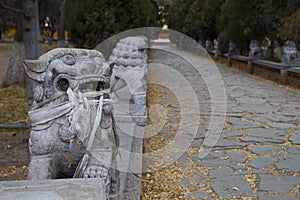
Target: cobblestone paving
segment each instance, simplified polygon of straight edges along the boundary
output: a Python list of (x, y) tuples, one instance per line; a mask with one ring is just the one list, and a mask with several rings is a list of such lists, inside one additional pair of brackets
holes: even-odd
[[(295, 91), (285, 89), (251, 76), (220, 67), (219, 70), (223, 78), (227, 97), (227, 112), (223, 131), (217, 143), (209, 154), (203, 158), (199, 158), (199, 150), (203, 145), (211, 110), (210, 105), (210, 96), (204, 79), (183, 60), (170, 56), (166, 57), (163, 52), (153, 53), (152, 62), (162, 63), (172, 67), (185, 76), (191, 84), (198, 97), (201, 115), (198, 132), (187, 152), (178, 161), (183, 167), (190, 161), (201, 167), (202, 171), (193, 176), (183, 176), (182, 185), (196, 185), (190, 196), (196, 199), (232, 199), (293, 200), (300, 199), (300, 94)], [(167, 122), (159, 132), (160, 135), (169, 134), (171, 127), (178, 127), (180, 108), (179, 103), (171, 92), (162, 87), (160, 99), (157, 103), (169, 108), (167, 115)], [(163, 79), (168, 76), (162, 71), (158, 71), (153, 67), (149, 67), (149, 80), (156, 80)], [(173, 77), (172, 82), (176, 83), (178, 77)], [(190, 54), (191, 58), (195, 55)]]

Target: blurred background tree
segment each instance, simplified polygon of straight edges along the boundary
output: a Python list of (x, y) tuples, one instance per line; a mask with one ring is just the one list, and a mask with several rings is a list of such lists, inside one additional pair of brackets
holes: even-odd
[(122, 1), (114, 0), (87, 0), (78, 2), (77, 7), (73, 6), (68, 23), (68, 28), (70, 35), (70, 40), (75, 46), (92, 48), (109, 37), (120, 32), (134, 28), (154, 26), (160, 26), (159, 22), (158, 5), (154, 1), (146, 0), (126, 0)]
[(219, 30), (226, 33), (228, 38), (225, 40), (231, 40), (235, 42), (243, 54), (247, 54), (249, 50), (249, 44), (252, 39), (262, 40), (265, 35), (264, 24), (261, 12), (261, 5), (263, 1), (257, 0), (250, 1), (246, 0), (236, 0), (228, 1), (228, 0), (221, 6), (221, 12), (219, 20), (220, 25)]
[[(266, 1), (256, 0), (251, 1), (245, 0), (172, 0), (168, 13), (168, 27), (186, 34), (196, 40), (199, 40), (203, 42), (207, 39), (213, 40), (219, 38), (219, 47), (222, 53), (227, 50), (229, 41), (232, 40), (237, 44), (243, 54), (247, 56), (249, 49), (249, 44), (252, 39), (255, 39), (262, 42), (266, 42), (270, 45), (269, 48), (270, 53), (268, 57), (274, 59), (273, 53), (276, 42), (281, 44), (288, 38), (293, 38), (297, 41), (297, 31), (299, 29), (296, 24), (296, 20), (293, 21), (297, 15), (295, 12), (300, 8), (300, 0), (264, 0)], [(289, 28), (290, 35), (287, 35), (287, 28), (293, 24), (293, 29)], [(294, 33), (296, 36), (292, 37)]]
[[(185, 31), (184, 29), (185, 23), (187, 22), (185, 19), (193, 2), (193, 0), (172, 0), (171, 4), (169, 8), (167, 20), (168, 24), (168, 28), (187, 34), (188, 34), (189, 30), (188, 28), (185, 28)], [(189, 22), (192, 23), (192, 21)]]
[[(203, 44), (206, 39), (214, 40), (218, 39), (219, 48), (222, 53), (227, 52), (229, 40), (234, 40), (244, 55), (248, 54), (250, 40), (255, 39), (268, 45), (267, 59), (276, 60), (274, 56), (274, 49), (288, 39), (294, 40), (299, 48), (300, 42), (299, 28), (300, 0), (255, 0), (251, 1), (243, 0), (125, 0), (121, 1), (113, 0), (50, 0), (46, 1), (38, 0), (0, 0), (0, 18), (1, 40), (4, 32), (13, 32), (14, 41), (7, 73), (4, 82), (5, 86), (16, 84), (24, 85), (24, 79), (21, 62), (25, 55), (23, 40), (28, 42), (28, 52), (32, 54), (25, 57), (32, 59), (38, 57), (39, 45), (36, 41), (42, 42), (47, 40), (49, 45), (57, 37), (59, 47), (64, 47), (66, 32), (70, 43), (77, 47), (83, 47), (92, 48), (110, 36), (129, 29), (143, 27), (168, 25), (169, 28), (184, 33)], [(35, 31), (34, 41), (30, 43), (28, 39), (24, 39), (24, 17), (27, 12), (22, 5), (39, 2), (35, 9), (39, 15), (34, 17), (38, 21), (40, 26), (33, 29), (40, 28), (40, 32)], [(32, 30), (33, 24), (28, 23), (26, 29)]]
[(188, 8), (188, 12), (184, 15), (182, 28), (181, 32), (184, 33), (188, 35), (197, 41), (203, 40), (203, 37), (201, 37), (201, 33), (203, 33), (204, 29), (204, 28), (201, 23), (201, 19), (203, 18), (202, 12), (205, 1), (201, 0), (196, 0), (192, 2), (190, 3), (192, 3)]
[(216, 38), (218, 37), (218, 32), (220, 25), (220, 20), (219, 22), (221, 12), (221, 8), (225, 1), (226, 0), (205, 0), (205, 2), (203, 8), (201, 12), (200, 25), (202, 27), (201, 30), (201, 36), (202, 34), (203, 41), (207, 39), (211, 40), (212, 41)]
[(282, 25), (279, 29), (279, 35), (282, 40), (294, 40), (299, 48), (300, 46), (300, 9), (299, 9), (291, 15), (285, 18), (283, 21)]

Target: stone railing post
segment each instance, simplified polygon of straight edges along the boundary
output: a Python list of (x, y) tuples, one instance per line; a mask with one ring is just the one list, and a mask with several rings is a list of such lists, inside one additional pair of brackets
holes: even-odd
[(231, 66), (232, 64), (232, 57), (236, 55), (240, 55), (240, 52), (238, 48), (234, 42), (232, 41), (231, 40), (229, 44), (228, 55), (228, 65)]
[(248, 69), (250, 74), (253, 74), (254, 72), (253, 61), (255, 60), (262, 59), (263, 57), (263, 51), (261, 47), (259, 42), (256, 40), (251, 40), (249, 48), (250, 48), (249, 54), (248, 65)]
[(112, 95), (115, 107), (115, 117), (116, 125), (120, 139), (119, 156), (117, 162), (118, 168), (120, 172), (120, 186), (119, 197), (123, 200), (139, 199), (140, 197), (141, 178), (140, 178), (142, 171), (142, 162), (144, 127), (147, 123), (146, 102), (147, 80), (147, 62), (148, 58), (147, 51), (147, 38), (142, 36), (138, 37), (128, 37), (120, 40), (116, 45), (109, 59), (110, 64), (113, 68), (112, 77), (110, 82)]

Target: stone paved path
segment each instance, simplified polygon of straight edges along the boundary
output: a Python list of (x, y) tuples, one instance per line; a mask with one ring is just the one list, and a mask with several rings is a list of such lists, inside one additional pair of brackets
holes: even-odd
[[(199, 121), (200, 125), (191, 145), (184, 155), (178, 160), (181, 166), (197, 165), (202, 169), (194, 175), (183, 175), (181, 181), (182, 185), (193, 186), (193, 190), (189, 195), (195, 199), (235, 199), (290, 200), (300, 199), (300, 94), (277, 86), (248, 75), (235, 72), (225, 68), (218, 67), (224, 82), (227, 98), (227, 110), (224, 128), (217, 142), (208, 155), (202, 158), (199, 153), (203, 147), (211, 115), (210, 94), (204, 80), (187, 62), (159, 51), (153, 53), (151, 58), (153, 63), (161, 63), (172, 67), (183, 75), (192, 86), (198, 98), (201, 115)], [(160, 86), (160, 94), (158, 99), (155, 103), (163, 106), (166, 110), (166, 123), (159, 129), (158, 134), (173, 138), (168, 134), (180, 126), (180, 99), (170, 89)], [(149, 66), (149, 80), (156, 83), (161, 79), (169, 78), (168, 71), (160, 70), (154, 66)], [(170, 81), (176, 84), (179, 77), (173, 76)], [(196, 55), (190, 54), (190, 60)], [(156, 119), (151, 119), (153, 124)], [(157, 123), (162, 120), (156, 120)], [(190, 135), (187, 132), (183, 134)]]

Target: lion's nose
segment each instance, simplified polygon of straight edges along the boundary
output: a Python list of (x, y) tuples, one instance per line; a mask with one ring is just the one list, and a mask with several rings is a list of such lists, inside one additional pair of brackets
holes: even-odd
[(97, 64), (95, 62), (91, 61), (83, 61), (80, 69), (80, 74), (83, 75), (89, 74), (93, 74), (97, 72)]

